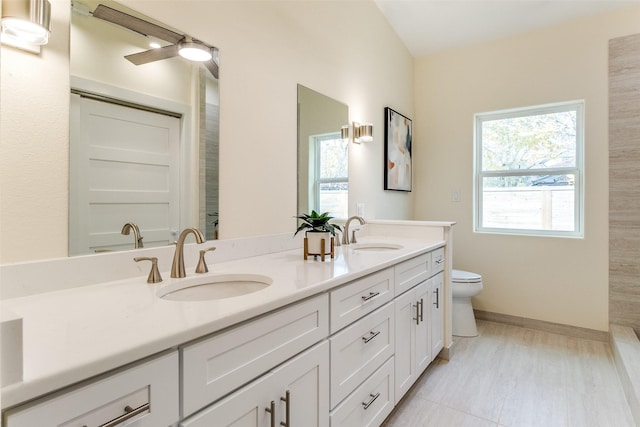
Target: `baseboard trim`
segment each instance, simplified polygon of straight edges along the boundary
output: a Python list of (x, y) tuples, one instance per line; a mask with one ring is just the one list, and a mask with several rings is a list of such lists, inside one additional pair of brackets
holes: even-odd
[(526, 318), (504, 314), (490, 312), (474, 309), (474, 316), (478, 319), (507, 324), (540, 331), (596, 341), (605, 342), (609, 342), (609, 333), (606, 331), (601, 331), (585, 328)]

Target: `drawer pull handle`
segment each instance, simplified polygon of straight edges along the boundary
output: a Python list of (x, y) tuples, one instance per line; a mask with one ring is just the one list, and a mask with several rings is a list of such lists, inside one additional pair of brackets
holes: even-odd
[(416, 321), (416, 325), (419, 325), (420, 321), (420, 305), (418, 301), (413, 307), (415, 307), (416, 311), (416, 317), (412, 319)]
[(435, 261), (435, 263), (439, 265), (445, 262), (446, 261), (442, 258)]
[(376, 296), (380, 295), (380, 292), (370, 292), (368, 296), (362, 296), (363, 302), (371, 299), (376, 297)]
[(362, 337), (362, 339), (365, 344), (369, 342), (374, 339), (374, 338), (380, 334), (380, 331), (376, 331), (378, 332), (370, 332), (370, 333), (369, 337)]
[(370, 394), (371, 399), (367, 402), (362, 402), (363, 406), (365, 410), (369, 408), (373, 403), (380, 395), (380, 393), (379, 392), (374, 395), (375, 394)]
[(419, 317), (420, 321), (422, 321), (424, 320), (423, 316), (424, 312), (424, 301), (422, 297), (418, 303), (419, 307)]
[(271, 407), (265, 408), (265, 411), (269, 413), (270, 413), (270, 427), (275, 427), (275, 401), (271, 401), (270, 406)]
[(99, 426), (100, 427), (115, 427), (120, 424), (150, 409), (150, 403), (146, 403), (136, 408), (132, 408), (128, 405), (124, 408), (125, 414), (118, 417)]
[(285, 402), (285, 420), (284, 422), (280, 422), (280, 425), (284, 427), (290, 427), (290, 392), (288, 389), (285, 394), (285, 397), (281, 397), (280, 400), (284, 402)]
[(435, 308), (439, 308), (439, 288), (436, 288), (434, 292), (436, 295), (436, 302), (435, 300), (434, 305), (437, 307)]

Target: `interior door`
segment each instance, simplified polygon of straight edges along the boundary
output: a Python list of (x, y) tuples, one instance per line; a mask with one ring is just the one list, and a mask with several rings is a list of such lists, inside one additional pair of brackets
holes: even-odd
[(71, 99), (69, 255), (74, 255), (113, 250), (134, 249), (134, 235), (121, 235), (124, 223), (133, 222), (139, 227), (145, 247), (166, 245), (175, 240), (175, 234), (179, 227), (179, 170), (180, 118), (72, 94)]

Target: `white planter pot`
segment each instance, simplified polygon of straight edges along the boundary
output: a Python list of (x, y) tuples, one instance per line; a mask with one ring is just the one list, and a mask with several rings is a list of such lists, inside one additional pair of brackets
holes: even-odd
[(306, 236), (308, 243), (308, 254), (313, 255), (322, 255), (323, 253), (321, 247), (321, 240), (324, 239), (324, 255), (331, 254), (331, 233), (327, 232), (306, 232), (305, 236)]

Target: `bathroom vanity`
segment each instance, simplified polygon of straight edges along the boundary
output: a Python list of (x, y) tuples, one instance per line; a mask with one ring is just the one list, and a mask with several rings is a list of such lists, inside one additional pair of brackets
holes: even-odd
[[(4, 299), (1, 308), (23, 319), (23, 380), (2, 386), (3, 419), (5, 427), (63, 426), (254, 426), (339, 426), (380, 425), (427, 366), (441, 351), (446, 358), (452, 343), (450, 313), (451, 223), (396, 221), (372, 221), (360, 230), (358, 244), (337, 247), (334, 261), (304, 261), (299, 243), (291, 250), (281, 236), (255, 243), (248, 240), (216, 242), (216, 254), (228, 249), (227, 259), (210, 262), (210, 276), (241, 273), (271, 278), (271, 283), (263, 289), (232, 298), (185, 301), (161, 299), (165, 288), (194, 276), (190, 265), (186, 279), (169, 279), (154, 285), (145, 283), (145, 275)], [(187, 265), (196, 263), (198, 245), (185, 246)], [(3, 266), (9, 277), (19, 277), (19, 272)], [(249, 246), (254, 252), (250, 258), (241, 256)], [(160, 252), (161, 271), (168, 253)]]

